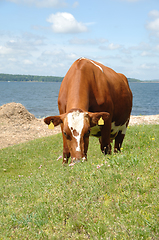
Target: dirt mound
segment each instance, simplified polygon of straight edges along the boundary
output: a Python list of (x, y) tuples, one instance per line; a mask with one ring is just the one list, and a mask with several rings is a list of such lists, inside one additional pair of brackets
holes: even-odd
[(0, 107), (0, 149), (3, 148), (23, 142), (46, 136), (53, 135), (60, 132), (60, 126), (56, 127), (53, 131), (48, 129), (48, 126), (44, 123), (43, 119), (38, 119), (32, 114), (28, 112), (28, 111), (22, 104), (18, 103), (13, 103), (13, 102), (4, 105)]
[(19, 121), (21, 122), (21, 124), (33, 121), (34, 119), (35, 121), (35, 116), (33, 114), (29, 113), (27, 109), (21, 104), (20, 103), (16, 103), (12, 102), (4, 105), (0, 107), (0, 121), (11, 121), (13, 123)]

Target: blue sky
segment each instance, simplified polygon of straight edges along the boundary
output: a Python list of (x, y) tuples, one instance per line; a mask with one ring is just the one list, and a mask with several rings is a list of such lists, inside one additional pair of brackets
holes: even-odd
[(95, 60), (124, 74), (128, 77), (137, 78), (142, 80), (159, 79), (159, 0), (75, 0), (0, 0), (0, 73), (19, 74), (64, 76), (73, 62), (80, 57), (84, 57)]

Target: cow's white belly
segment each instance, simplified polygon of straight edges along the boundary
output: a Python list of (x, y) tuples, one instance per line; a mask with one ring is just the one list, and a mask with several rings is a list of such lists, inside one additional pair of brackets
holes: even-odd
[[(112, 139), (116, 139), (115, 138), (120, 130), (122, 134), (126, 134), (127, 124), (127, 123), (129, 119), (122, 125), (116, 126), (114, 121), (113, 123), (112, 121), (111, 126), (111, 134), (110, 138)], [(97, 125), (91, 128), (90, 136), (100, 137), (101, 135), (101, 130), (99, 126)]]
[(91, 128), (90, 136), (100, 137), (101, 135), (101, 130), (99, 126), (97, 125)]
[(126, 134), (127, 124), (128, 120), (122, 125), (116, 126), (114, 121), (113, 123), (112, 121), (111, 126), (111, 139), (114, 139), (117, 135), (120, 130), (121, 132), (121, 133), (125, 135)]

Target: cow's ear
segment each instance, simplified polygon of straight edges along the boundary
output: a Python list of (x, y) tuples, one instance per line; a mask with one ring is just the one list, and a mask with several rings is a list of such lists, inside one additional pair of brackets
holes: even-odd
[(88, 115), (89, 113), (90, 121), (90, 126), (92, 127), (96, 125), (102, 126), (105, 125), (106, 121), (109, 119), (110, 115), (108, 112), (99, 112), (93, 113), (89, 112)]
[(54, 126), (58, 126), (59, 124), (63, 123), (63, 120), (65, 116), (65, 114), (61, 114), (63, 115), (53, 116), (51, 116), (44, 119), (44, 122), (49, 125), (50, 125), (51, 121), (52, 122)]

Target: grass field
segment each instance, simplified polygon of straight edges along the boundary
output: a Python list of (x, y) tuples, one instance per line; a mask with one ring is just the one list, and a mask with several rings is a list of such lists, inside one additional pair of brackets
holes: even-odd
[(0, 207), (0, 239), (61, 239), (108, 239), (112, 240), (117, 239), (121, 240), (126, 239), (140, 240), (159, 239), (159, 194), (158, 190), (159, 184), (159, 125), (145, 125), (141, 126), (133, 126), (128, 129), (121, 154), (113, 154), (110, 156), (103, 156), (99, 148), (98, 140), (94, 138), (90, 138), (90, 142), (88, 154), (88, 161), (83, 163), (79, 163), (72, 167), (66, 166), (62, 166), (62, 160), (57, 161), (57, 159), (62, 153), (62, 139), (61, 134), (36, 140), (4, 149), (0, 149), (0, 198), (1, 202)]

